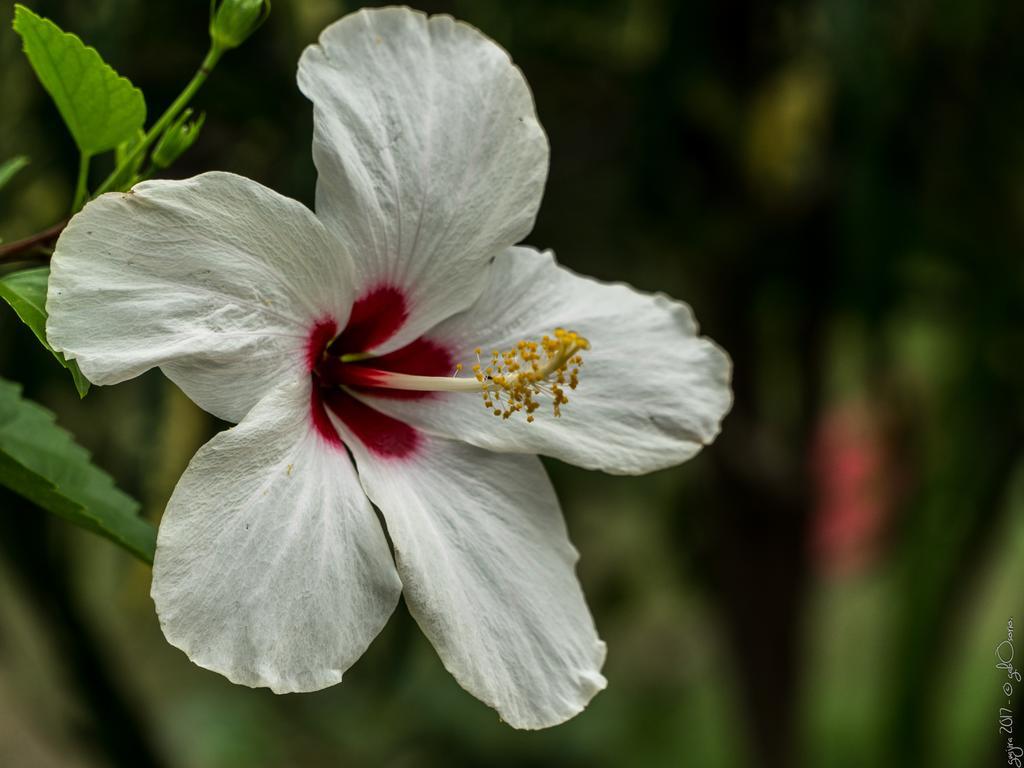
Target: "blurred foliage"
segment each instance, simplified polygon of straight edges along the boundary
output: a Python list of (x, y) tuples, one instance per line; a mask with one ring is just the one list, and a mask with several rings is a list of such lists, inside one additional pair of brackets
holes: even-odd
[[(281, 697), (237, 687), (194, 666), (162, 640), (148, 596), (149, 571), (112, 546), (23, 509), (8, 496), (0, 504), (0, 765), (160, 765), (205, 768), (350, 765), (357, 766), (972, 766), (1005, 761), (996, 723), (1003, 679), (993, 654), (1011, 616), (1024, 616), (1024, 479), (1021, 468), (1024, 391), (1024, 97), (1024, 6), (1011, 0), (703, 2), (660, 0), (453, 0), (420, 6), (470, 21), (505, 46), (528, 77), (552, 145), (551, 176), (531, 245), (553, 248), (570, 268), (682, 297), (735, 360), (737, 402), (718, 442), (687, 465), (643, 478), (611, 478), (549, 463), (581, 558), (580, 576), (608, 650), (609, 687), (576, 720), (547, 732), (514, 733), (452, 681), (402, 607), (342, 685), (316, 694)], [(268, 23), (222, 62), (193, 105), (208, 116), (197, 144), (170, 172), (179, 177), (214, 168), (240, 173), (312, 205), (315, 174), (310, 156), (311, 110), (293, 83), (298, 56), (325, 25), (356, 6), (334, 0), (277, 0)], [(78, 400), (69, 377), (8, 311), (0, 315), (0, 371), (50, 408), (155, 521), (193, 451), (219, 428), (156, 373)], [(208, 4), (125, 0), (54, 0), (30, 4), (91, 44), (144, 91), (154, 113), (170, 103), (205, 51)], [(0, 239), (21, 237), (58, 221), (71, 201), (75, 148), (9, 33), (0, 34), (0, 158), (29, 155), (34, 161), (0, 192)], [(12, 4), (0, 0), (0, 18), (11, 18)], [(658, 360), (637, 360), (637, 376)]]

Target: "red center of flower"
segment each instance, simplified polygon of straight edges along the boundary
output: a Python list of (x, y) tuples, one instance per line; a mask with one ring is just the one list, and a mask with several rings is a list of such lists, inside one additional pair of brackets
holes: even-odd
[(432, 393), (373, 388), (371, 370), (435, 376), (450, 374), (454, 365), (450, 353), (438, 343), (422, 337), (395, 351), (383, 355), (356, 361), (343, 361), (344, 357), (364, 354), (388, 340), (401, 328), (408, 316), (405, 295), (393, 286), (381, 286), (368, 291), (354, 303), (348, 323), (340, 332), (334, 318), (323, 318), (310, 330), (306, 349), (307, 365), (312, 377), (311, 418), (318, 433), (331, 444), (341, 448), (342, 440), (327, 414), (328, 408), (365, 447), (380, 457), (400, 458), (412, 455), (423, 439), (416, 429), (375, 409), (353, 396), (352, 392), (372, 394), (380, 397), (416, 399), (433, 397)]

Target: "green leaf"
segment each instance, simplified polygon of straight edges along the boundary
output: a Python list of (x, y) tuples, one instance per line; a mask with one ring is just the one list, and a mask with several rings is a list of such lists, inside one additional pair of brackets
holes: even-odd
[(39, 267), (13, 273), (0, 278), (0, 298), (4, 299), (14, 310), (18, 316), (33, 332), (37, 338), (71, 374), (80, 397), (84, 397), (91, 385), (81, 372), (76, 361), (67, 361), (61, 353), (54, 350), (48, 343), (45, 332), (47, 315), (45, 307), (49, 267)]
[(76, 443), (68, 432), (57, 425), (53, 414), (37, 404), (22, 398), (19, 385), (0, 379), (0, 483), (41, 507), (95, 533), (105, 536), (147, 562), (152, 564), (156, 539), (156, 528), (138, 515), (139, 504), (115, 486), (111, 477), (92, 463), (88, 452)]
[(22, 38), (24, 52), (42, 84), (52, 98), (82, 153), (89, 156), (113, 149), (123, 142), (132, 139), (145, 122), (146, 110), (142, 92), (105, 63), (94, 48), (86, 46), (77, 36), (64, 32), (50, 20), (40, 17), (22, 5), (16, 5), (13, 27)]
[(28, 165), (29, 159), (25, 156), (16, 156), (0, 164), (0, 188), (2, 188), (23, 168)]

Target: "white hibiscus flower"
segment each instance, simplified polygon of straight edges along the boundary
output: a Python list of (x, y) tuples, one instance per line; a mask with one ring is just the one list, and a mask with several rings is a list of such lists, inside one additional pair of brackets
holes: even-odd
[[(216, 436), (196, 454), (174, 491), (160, 528), (151, 591), (165, 636), (197, 663), (242, 684), (285, 692), (312, 691), (337, 683), (382, 628), (403, 592), (410, 611), (458, 682), (520, 729), (552, 726), (577, 714), (606, 683), (600, 672), (605, 654), (573, 569), (577, 558), (538, 453), (611, 473), (640, 474), (684, 461), (713, 439), (731, 402), (729, 358), (711, 342), (700, 337), (686, 304), (581, 277), (557, 265), (552, 255), (514, 246), (532, 228), (548, 170), (548, 147), (525, 80), (504, 51), (471, 26), (402, 9), (360, 11), (328, 27), (301, 58), (297, 82), (315, 106), (316, 213), (246, 178), (214, 172), (183, 181), (152, 181), (96, 199), (74, 218), (57, 243), (48, 290), (48, 339), (97, 384), (116, 384), (158, 365), (199, 407), (238, 425)], [(371, 503), (381, 511), (393, 547), (388, 543)]]

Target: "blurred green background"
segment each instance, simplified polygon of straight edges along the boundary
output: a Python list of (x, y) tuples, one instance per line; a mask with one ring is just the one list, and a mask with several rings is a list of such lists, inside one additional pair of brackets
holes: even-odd
[[(551, 174), (531, 245), (554, 248), (562, 262), (580, 271), (684, 298), (734, 360), (736, 404), (718, 441), (687, 465), (641, 478), (614, 478), (548, 462), (581, 556), (579, 574), (608, 651), (608, 688), (573, 722), (541, 733), (515, 733), (451, 680), (403, 607), (341, 685), (316, 694), (282, 696), (241, 688), (196, 667), (162, 639), (148, 595), (150, 572), (124, 552), (6, 496), (0, 497), (0, 765), (204, 768), (315, 766), (969, 766), (1007, 764), (997, 719), (1005, 678), (993, 656), (1011, 615), (1024, 627), (1024, 323), (1024, 5), (1014, 0), (785, 1), (555, 0), (421, 2), (424, 11), (449, 12), (478, 26), (508, 49), (531, 83), (552, 147)], [(239, 172), (312, 206), (311, 109), (293, 82), (298, 55), (324, 25), (358, 6), (336, 0), (277, 0), (270, 21), (243, 47), (227, 55), (193, 105), (208, 113), (201, 139), (170, 173), (182, 177), (214, 168)], [(77, 400), (70, 379), (6, 307), (0, 307), (0, 373), (49, 406), (155, 521), (194, 450), (220, 428), (157, 373)], [(152, 116), (160, 113), (195, 70), (206, 47), (207, 3), (134, 0), (41, 0), (28, 5), (84, 38), (145, 91)], [(0, 194), (0, 238), (23, 237), (62, 218), (72, 195), (76, 158), (72, 142), (5, 24), (0, 31), (0, 159), (27, 153), (33, 164)], [(11, 19), (14, 4), (0, 0), (0, 19)], [(636, 376), (659, 362), (636, 360)]]

